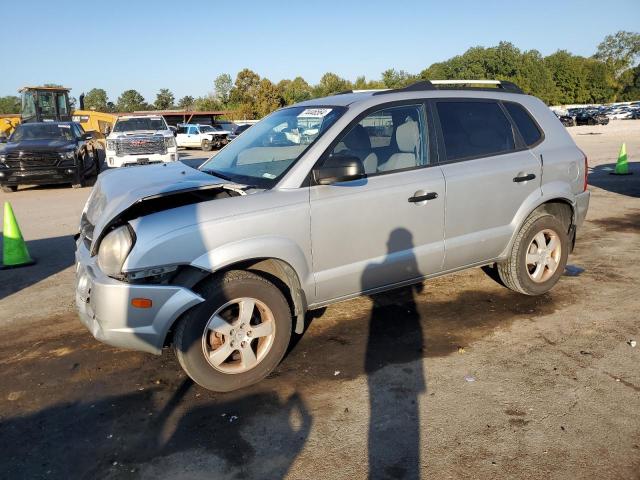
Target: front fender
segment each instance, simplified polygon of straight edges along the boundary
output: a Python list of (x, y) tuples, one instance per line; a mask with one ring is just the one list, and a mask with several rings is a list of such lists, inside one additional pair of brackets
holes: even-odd
[(311, 272), (311, 268), (303, 251), (297, 244), (288, 238), (275, 236), (257, 236), (225, 244), (203, 254), (191, 262), (192, 266), (211, 272), (219, 271), (236, 263), (252, 260), (266, 259), (271, 258), (283, 261), (292, 267), (300, 280), (301, 287), (305, 294), (306, 298), (315, 298), (315, 293), (313, 279)]

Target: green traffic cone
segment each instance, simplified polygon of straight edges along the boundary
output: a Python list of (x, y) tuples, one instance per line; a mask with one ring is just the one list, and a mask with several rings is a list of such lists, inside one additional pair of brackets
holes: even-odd
[(629, 175), (633, 172), (629, 172), (628, 161), (626, 150), (626, 145), (624, 142), (621, 147), (615, 169), (615, 171), (610, 174), (619, 175)]
[(1, 269), (12, 268), (23, 266), (30, 265), (35, 263), (30, 256), (11, 206), (9, 202), (4, 202), (3, 247), (3, 263)]

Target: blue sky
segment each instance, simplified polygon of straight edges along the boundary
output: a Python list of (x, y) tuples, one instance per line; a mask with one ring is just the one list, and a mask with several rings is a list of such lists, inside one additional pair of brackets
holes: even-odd
[(160, 88), (170, 88), (177, 98), (186, 95), (201, 96), (213, 90), (213, 78), (224, 72), (233, 76), (245, 66), (274, 81), (301, 75), (311, 83), (316, 83), (324, 72), (331, 71), (352, 80), (359, 74), (375, 79), (388, 67), (416, 73), (434, 62), (444, 60), (475, 45), (492, 46), (504, 39), (524, 50), (536, 49), (547, 55), (560, 48), (585, 56), (591, 55), (605, 35), (621, 30), (640, 31), (640, 0), (585, 0), (437, 1), (386, 1), (372, 0), (357, 2), (326, 0), (297, 2), (255, 1), (105, 0), (98, 2), (71, 0), (5, 1), (0, 8), (0, 28), (4, 42), (1, 56), (0, 96), (14, 94), (19, 87), (29, 84), (60, 83), (72, 88), (74, 97), (94, 87), (105, 88), (113, 102), (124, 89), (135, 88), (151, 102)]

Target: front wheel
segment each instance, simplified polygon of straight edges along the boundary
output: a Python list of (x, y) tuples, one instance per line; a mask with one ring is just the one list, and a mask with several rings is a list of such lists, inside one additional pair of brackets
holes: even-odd
[(568, 256), (569, 244), (568, 227), (556, 217), (543, 211), (532, 216), (525, 223), (517, 235), (512, 248), (510, 256), (507, 260), (498, 264), (498, 272), (501, 280), (509, 289), (528, 295), (540, 295), (546, 293), (557, 283), (565, 268)]
[(258, 275), (244, 271), (231, 271), (209, 281), (199, 292), (206, 300), (192, 309), (180, 320), (174, 335), (174, 351), (182, 368), (195, 382), (207, 389), (220, 392), (232, 391), (256, 383), (273, 371), (282, 359), (289, 344), (291, 334), (292, 318), (289, 306), (281, 291), (274, 285)]
[(205, 151), (210, 151), (212, 150), (212, 146), (210, 141), (205, 139), (206, 140), (202, 140), (201, 145), (202, 150)]

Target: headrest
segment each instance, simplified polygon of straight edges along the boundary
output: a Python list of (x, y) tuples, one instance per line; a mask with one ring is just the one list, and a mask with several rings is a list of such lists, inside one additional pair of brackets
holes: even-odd
[(411, 119), (409, 119), (397, 128), (396, 133), (396, 142), (401, 152), (406, 152), (415, 153), (419, 144), (419, 132), (418, 123)]
[(371, 145), (369, 136), (363, 126), (358, 123), (347, 135), (343, 140), (343, 142), (349, 150), (367, 150), (371, 149)]

